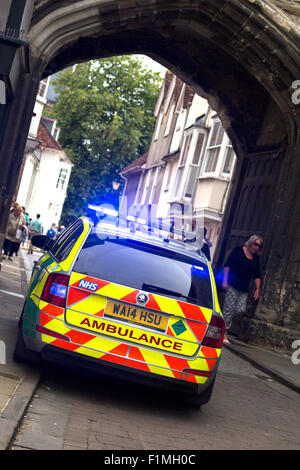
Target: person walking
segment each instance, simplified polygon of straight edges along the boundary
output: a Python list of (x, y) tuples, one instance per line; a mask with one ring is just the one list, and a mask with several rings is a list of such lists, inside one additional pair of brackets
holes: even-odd
[(23, 206), (22, 205), (23, 214), (26, 220), (26, 225), (29, 226), (29, 217), (27, 212), (26, 211), (25, 207)]
[(49, 238), (54, 239), (56, 236), (57, 231), (56, 230), (57, 228), (55, 223), (52, 223), (51, 227), (48, 230), (46, 234)]
[(256, 302), (260, 296), (261, 281), (259, 256), (263, 247), (263, 241), (261, 237), (257, 235), (252, 235), (243, 246), (236, 247), (230, 254), (224, 266), (224, 271), (222, 287), (225, 292), (223, 311), (222, 309), (225, 322), (225, 328), (224, 343), (230, 344), (227, 333), (231, 326), (233, 317), (236, 313), (240, 315), (245, 313), (246, 309), (249, 286), (252, 278), (254, 279), (255, 289), (253, 297)]
[(30, 240), (29, 241), (28, 254), (32, 254), (33, 253), (32, 236), (42, 234), (43, 228), (42, 230), (42, 225), (40, 221), (40, 214), (37, 214), (36, 219), (33, 220), (30, 224), (29, 228), (30, 236), (29, 235)]
[(18, 254), (21, 244), (22, 244), (23, 247), (28, 237), (28, 228), (29, 220), (28, 216), (25, 211), (25, 207), (23, 206), (21, 206), (23, 215), (26, 221), (26, 225), (23, 225), (22, 228), (22, 234), (21, 243), (20, 242), (17, 246), (16, 244), (15, 247), (13, 254), (15, 254), (15, 256), (18, 256)]
[(12, 207), (9, 217), (7, 226), (6, 235), (3, 246), (4, 255), (2, 259), (6, 259), (6, 255), (11, 262), (12, 260), (13, 253), (17, 253), (21, 242), (23, 238), (23, 228), (26, 228), (26, 222), (21, 205), (15, 202)]

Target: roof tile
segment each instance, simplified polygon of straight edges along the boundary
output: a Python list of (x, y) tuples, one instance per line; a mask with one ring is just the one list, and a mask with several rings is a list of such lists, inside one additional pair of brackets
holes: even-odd
[(38, 139), (41, 143), (41, 145), (47, 148), (54, 149), (62, 151), (63, 150), (61, 146), (57, 140), (53, 137), (48, 129), (45, 124), (43, 118), (41, 118), (40, 123), (38, 128), (37, 137)]
[(122, 170), (121, 173), (125, 173), (126, 172), (131, 171), (140, 167), (144, 164), (146, 163), (148, 155), (148, 151), (145, 153), (140, 157), (134, 161)]

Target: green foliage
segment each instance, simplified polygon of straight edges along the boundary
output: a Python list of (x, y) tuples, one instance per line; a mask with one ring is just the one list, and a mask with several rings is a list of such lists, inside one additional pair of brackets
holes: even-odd
[(59, 99), (52, 110), (61, 130), (59, 141), (74, 165), (72, 171), (62, 218), (64, 225), (86, 212), (87, 203), (111, 202), (117, 208), (122, 188), (121, 184), (119, 191), (112, 191), (112, 180), (120, 180), (119, 172), (126, 166), (148, 150), (155, 124), (153, 112), (162, 79), (159, 74), (144, 68), (140, 60), (133, 56), (121, 56), (84, 63), (60, 72), (53, 82)]

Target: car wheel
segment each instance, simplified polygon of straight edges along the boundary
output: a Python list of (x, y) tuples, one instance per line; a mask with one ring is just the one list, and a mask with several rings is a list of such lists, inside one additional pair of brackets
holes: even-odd
[(25, 310), (26, 306), (26, 302), (25, 300), (21, 314), (19, 318), (18, 325), (20, 329), (22, 324), (22, 323)]
[(203, 392), (199, 394), (187, 395), (185, 395), (185, 403), (190, 406), (193, 407), (199, 407), (209, 401), (211, 397), (215, 381), (215, 377), (207, 389)]
[(15, 362), (33, 362), (38, 363), (41, 359), (38, 353), (34, 351), (29, 350), (26, 346), (24, 340), (22, 330), (22, 322), (19, 328), (17, 340), (14, 353), (13, 358)]

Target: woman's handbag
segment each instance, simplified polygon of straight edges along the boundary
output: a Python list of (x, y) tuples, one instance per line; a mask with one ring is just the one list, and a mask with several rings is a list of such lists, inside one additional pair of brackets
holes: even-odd
[(21, 229), (19, 228), (18, 228), (15, 235), (15, 238), (21, 241), (22, 241), (22, 236), (23, 234)]
[(23, 225), (22, 228), (18, 228), (16, 232), (15, 238), (19, 240), (21, 242), (25, 240), (28, 234), (27, 226)]

